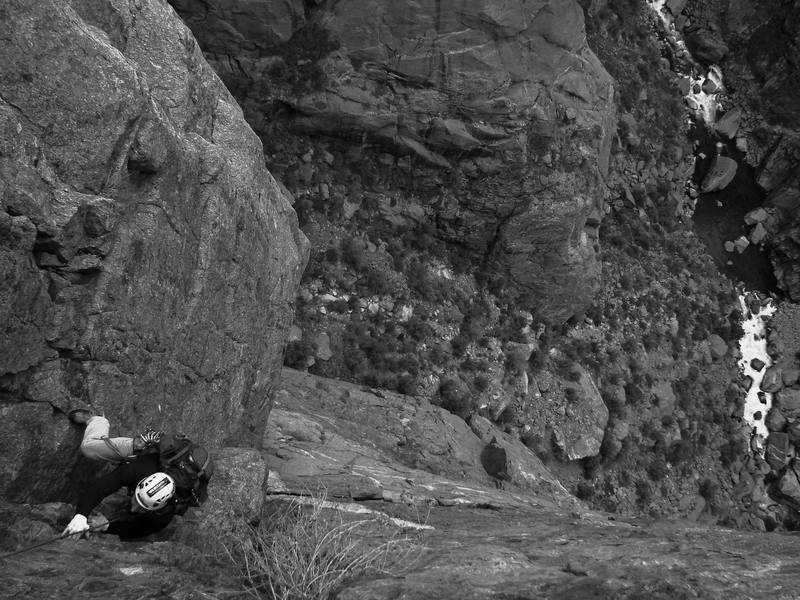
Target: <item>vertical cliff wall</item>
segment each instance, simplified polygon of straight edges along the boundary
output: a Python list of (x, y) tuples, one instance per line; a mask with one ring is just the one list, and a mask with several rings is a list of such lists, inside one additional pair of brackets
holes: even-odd
[[(586, 44), (583, 12), (573, 0), (516, 0), (508, 2), (345, 0), (338, 2), (239, 2), (170, 0), (195, 33), (211, 64), (236, 94), (250, 122), (267, 141), (276, 118), (283, 119), (297, 135), (328, 136), (350, 145), (355, 156), (365, 144), (379, 147), (399, 173), (409, 178), (400, 191), (409, 207), (406, 220), (435, 223), (439, 237), (473, 254), (473, 264), (487, 266), (521, 302), (554, 319), (565, 319), (588, 305), (600, 276), (596, 258), (597, 229), (602, 215), (603, 180), (615, 124), (612, 80)], [(392, 207), (393, 217), (402, 219), (403, 207)], [(361, 202), (351, 186), (348, 201)], [(276, 148), (281, 162), (291, 161)]]
[(83, 404), (110, 417), (121, 434), (148, 425), (182, 430), (215, 445), (234, 438), (238, 444), (258, 443), (267, 417), (272, 386), (281, 365), (285, 334), (292, 317), (291, 303), (307, 256), (307, 244), (288, 200), (266, 169), (260, 142), (244, 120), (240, 109), (205, 61), (193, 37), (167, 4), (158, 0), (8, 1), (0, 7), (0, 285), (0, 492), (15, 500), (53, 498), (67, 491), (69, 470), (74, 463), (78, 431), (67, 423), (64, 412)]

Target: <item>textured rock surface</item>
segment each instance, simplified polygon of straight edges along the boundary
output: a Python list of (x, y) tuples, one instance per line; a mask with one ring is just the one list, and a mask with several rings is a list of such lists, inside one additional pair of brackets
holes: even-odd
[[(416, 223), (421, 219), (438, 223), (439, 234), (488, 262), (523, 300), (535, 302), (546, 316), (564, 319), (587, 307), (600, 275), (595, 256), (602, 193), (600, 182), (606, 170), (614, 123), (612, 80), (586, 45), (583, 15), (577, 3), (567, 0), (443, 2), (386, 2), (374, 0), (352, 0), (309, 7), (306, 24), (285, 44), (245, 49), (237, 40), (222, 50), (211, 21), (225, 15), (231, 31), (244, 33), (266, 8), (280, 3), (266, 2), (234, 14), (222, 1), (202, 2), (171, 2), (195, 31), (212, 64), (236, 93), (251, 123), (267, 139), (276, 119), (288, 120), (295, 132), (335, 136), (347, 142), (357, 157), (365, 143), (381, 145), (422, 191), (422, 197), (392, 210), (394, 222)], [(292, 110), (275, 111), (276, 104)], [(278, 28), (290, 26), (287, 17)]]
[(565, 415), (561, 422), (554, 426), (554, 437), (556, 444), (568, 460), (575, 460), (598, 455), (603, 440), (605, 428), (608, 422), (609, 413), (599, 391), (588, 373), (582, 372), (579, 380), (573, 388), (574, 394), (573, 399), (568, 402)]
[[(3, 583), (0, 598), (20, 598), (43, 599), (78, 594), (86, 598), (141, 598), (159, 595), (178, 598), (213, 597), (216, 590), (237, 588), (238, 582), (231, 569), (210, 571), (202, 557), (208, 557), (208, 546), (203, 543), (233, 511), (240, 518), (250, 521), (259, 518), (263, 504), (263, 485), (266, 472), (265, 462), (259, 453), (251, 449), (223, 448), (216, 455), (214, 480), (208, 489), (209, 497), (201, 509), (191, 509), (182, 517), (176, 517), (166, 529), (146, 540), (121, 542), (116, 536), (96, 535), (89, 541), (58, 540), (34, 552), (24, 553), (0, 562), (0, 579)], [(0, 554), (56, 537), (74, 513), (74, 506), (56, 502), (32, 506), (0, 502)], [(112, 503), (105, 502), (104, 515), (113, 519)], [(123, 494), (122, 503), (130, 501)], [(184, 569), (175, 569), (182, 564)]]
[(4, 443), (0, 452), (0, 492), (19, 500), (62, 497), (78, 436), (61, 413), (82, 403), (110, 417), (120, 433), (147, 425), (184, 430), (215, 446), (228, 437), (256, 442), (267, 417), (271, 385), (280, 367), (283, 341), (291, 320), (291, 303), (308, 250), (289, 202), (265, 168), (261, 147), (235, 102), (207, 64), (189, 31), (164, 2), (76, 1), (66, 2), (4, 2), (0, 9), (0, 196), (0, 322), (0, 414)]
[[(481, 467), (480, 451), (486, 446), (465, 425), (429, 406), (288, 370), (281, 382), (266, 441), (266, 461), (299, 477), (275, 479), (287, 485), (274, 492), (307, 493), (318, 483), (370, 480), (372, 490), (382, 489), (383, 498), (358, 501), (343, 487), (328, 489), (329, 506), (364, 515), (368, 510), (404, 521), (405, 531), (383, 528), (386, 535), (408, 536), (411, 546), (401, 567), (388, 573), (378, 571), (349, 582), (336, 592), (338, 598), (379, 600), (394, 598), (455, 600), (493, 598), (582, 599), (671, 599), (678, 598), (737, 599), (762, 598), (788, 599), (796, 597), (798, 538), (792, 535), (736, 531), (682, 522), (618, 519), (584, 509), (577, 501), (562, 504), (549, 488), (528, 488), (523, 495), (506, 479), (498, 489)], [(245, 597), (229, 564), (199, 561), (192, 526), (203, 519), (190, 513), (190, 519), (175, 525), (170, 536), (151, 543), (121, 543), (108, 536), (77, 543), (59, 541), (0, 563), (4, 594), (38, 600), (80, 593), (80, 598), (140, 598), (159, 594), (170, 598)], [(64, 505), (0, 506), (0, 548), (6, 550), (52, 536), (69, 517)], [(230, 484), (252, 496), (259, 480), (246, 472), (263, 473), (264, 463), (247, 451), (225, 449), (219, 472)], [(486, 423), (475, 422), (474, 428), (493, 437), (496, 445), (517, 454), (501, 434), (488, 432)], [(436, 455), (425, 453), (415, 444), (441, 439)], [(420, 531), (409, 528), (410, 522), (425, 525)], [(390, 495), (389, 490), (406, 490), (406, 494)], [(283, 501), (287, 496), (278, 493), (272, 501)], [(366, 490), (362, 483), (350, 489)]]
[[(424, 401), (284, 369), (264, 445), (270, 472), (268, 488), (273, 493), (297, 493), (325, 489), (329, 498), (376, 499), (422, 506), (480, 505), (503, 506), (529, 505), (522, 492), (535, 493), (537, 503), (544, 502), (569, 507), (578, 504), (530, 450), (497, 430), (487, 420), (478, 418), (472, 429), (461, 419)], [(503, 447), (504, 467), (492, 468), (486, 452), (498, 447)], [(498, 485), (513, 493), (499, 492)]]

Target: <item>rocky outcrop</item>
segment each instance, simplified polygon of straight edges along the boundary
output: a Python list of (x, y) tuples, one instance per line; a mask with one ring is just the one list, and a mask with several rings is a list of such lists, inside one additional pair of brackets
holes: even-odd
[(63, 413), (79, 404), (107, 414), (121, 433), (147, 426), (182, 429), (215, 447), (226, 438), (257, 444), (268, 414), (271, 388), (282, 363), (282, 345), (292, 317), (291, 303), (308, 250), (289, 200), (266, 170), (261, 145), (242, 117), (241, 109), (206, 63), (192, 35), (163, 2), (73, 2), (5, 2), (0, 9), (0, 187), (0, 321), (0, 433), (5, 441), (0, 450), (0, 494), (19, 500), (63, 497), (78, 440)]
[(575, 460), (595, 456), (599, 453), (604, 436), (604, 432), (609, 418), (609, 412), (603, 400), (599, 391), (588, 373), (582, 370), (578, 381), (567, 387), (567, 401), (563, 418), (553, 426), (555, 443), (567, 460)]
[[(474, 416), (471, 428), (461, 419), (423, 400), (311, 375), (285, 368), (275, 396), (275, 403), (264, 444), (269, 470), (268, 492), (276, 494), (298, 494), (321, 491), (330, 499), (376, 500), (420, 506), (511, 506), (528, 505), (523, 493), (535, 493), (538, 502), (547, 501), (554, 506), (573, 507), (578, 503), (531, 451), (518, 441), (500, 432), (486, 419)], [(510, 493), (500, 493), (498, 486)]]
[[(627, 520), (588, 510), (575, 500), (564, 504), (553, 488), (530, 486), (522, 493), (514, 487), (512, 472), (534, 471), (544, 478), (547, 471), (488, 423), (478, 419), (472, 427), (480, 438), (463, 423), (434, 407), (395, 395), (289, 371), (281, 381), (265, 442), (265, 460), (272, 468), (265, 510), (292, 515), (284, 508), (287, 500), (302, 506), (305, 495), (330, 485), (318, 525), (328, 519), (341, 527), (362, 519), (374, 520), (368, 536), (351, 540), (358, 545), (391, 540), (400, 561), (344, 581), (335, 594), (342, 599), (436, 598), (441, 600), (500, 597), (537, 598), (724, 598), (733, 600), (766, 597), (795, 589), (798, 542), (796, 537), (661, 520)], [(45, 599), (80, 592), (82, 598), (143, 597), (157, 593), (174, 598), (246, 595), (234, 564), (208, 554), (219, 547), (213, 533), (220, 530), (227, 536), (240, 522), (230, 522), (216, 501), (255, 498), (264, 474), (264, 461), (251, 450), (226, 448), (220, 455), (218, 482), (209, 487), (211, 498), (201, 511), (191, 511), (156, 540), (121, 543), (112, 536), (98, 536), (90, 542), (61, 540), (6, 559), (0, 567), (7, 596)], [(5, 551), (50, 539), (69, 517), (69, 508), (61, 504), (28, 506), (0, 504), (0, 550)], [(506, 452), (508, 477), (500, 480), (484, 471), (480, 455), (487, 445)], [(425, 453), (419, 442), (440, 440), (435, 452)], [(304, 540), (315, 532), (303, 531)]]
[[(392, 223), (437, 222), (437, 236), (475, 253), (524, 304), (536, 305), (545, 316), (564, 320), (589, 304), (600, 273), (596, 259), (597, 230), (602, 212), (602, 179), (607, 169), (610, 144), (615, 129), (612, 80), (586, 45), (582, 10), (571, 0), (492, 2), (390, 2), (355, 0), (310, 6), (302, 18), (295, 3), (271, 2), (229, 4), (217, 1), (172, 0), (172, 5), (193, 29), (212, 64), (237, 95), (251, 123), (268, 142), (281, 122), (300, 134), (333, 136), (341, 141), (341, 153), (331, 160), (351, 165), (367, 160), (361, 152), (365, 144), (381, 146), (387, 158), (383, 163), (419, 191), (420, 199), (393, 207)], [(334, 184), (307, 173), (308, 165), (279, 154), (277, 160), (316, 186)], [(346, 202), (360, 204), (363, 197), (352, 185)], [(256, 26), (267, 14), (283, 16), (262, 29)]]

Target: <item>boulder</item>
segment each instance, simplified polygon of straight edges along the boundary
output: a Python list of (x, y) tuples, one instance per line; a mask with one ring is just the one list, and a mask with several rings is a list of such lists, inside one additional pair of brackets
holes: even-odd
[(693, 28), (689, 27), (686, 32), (686, 42), (692, 55), (703, 64), (708, 65), (719, 64), (722, 60), (729, 52), (729, 47), (716, 34), (705, 28)]
[(767, 231), (763, 224), (759, 222), (753, 228), (749, 235), (749, 241), (753, 244), (759, 244), (763, 242), (767, 236), (768, 232)]
[(676, 396), (670, 381), (659, 381), (651, 388), (651, 392), (655, 398), (659, 411), (663, 415), (667, 415), (672, 414), (676, 403)]
[(715, 93), (719, 91), (720, 87), (717, 81), (710, 78), (706, 78), (703, 82), (701, 86), (701, 90), (706, 94), (711, 94)]
[(561, 490), (566, 491), (561, 484), (546, 468), (539, 458), (515, 436), (511, 436), (498, 430), (491, 422), (480, 416), (472, 416), (470, 424), (471, 429), (486, 445), (481, 452), (481, 463), (490, 475), (502, 481), (507, 481), (512, 485), (520, 489), (536, 492), (545, 489)]
[(734, 159), (724, 156), (717, 155), (714, 159), (708, 172), (701, 183), (701, 191), (705, 193), (722, 190), (733, 180), (736, 174), (738, 165)]
[(669, 10), (674, 17), (677, 17), (683, 10), (687, 4), (687, 0), (667, 0), (666, 5)]
[(777, 365), (773, 365), (768, 367), (764, 374), (760, 387), (762, 391), (769, 393), (775, 393), (783, 387), (782, 370)]
[(775, 394), (775, 400), (777, 404), (786, 418), (791, 420), (800, 416), (800, 389), (794, 388), (783, 388)]
[(745, 224), (752, 226), (758, 223), (763, 223), (769, 217), (769, 213), (763, 208), (760, 207), (756, 209), (745, 214), (744, 219)]
[(794, 455), (794, 449), (787, 434), (779, 432), (771, 432), (768, 437), (765, 453), (765, 458), (774, 471), (779, 471), (786, 466)]
[(726, 356), (728, 352), (728, 346), (724, 339), (716, 334), (711, 334), (708, 338), (709, 348), (711, 355), (714, 360), (720, 360)]
[(796, 509), (800, 509), (800, 480), (794, 468), (788, 468), (781, 477), (778, 483), (778, 489), (784, 498), (788, 500)]
[(569, 406), (563, 419), (553, 425), (553, 435), (556, 445), (567, 460), (575, 460), (597, 455), (600, 450), (609, 416), (608, 410), (599, 392), (589, 374), (582, 371), (580, 379), (576, 388), (577, 396), (576, 400)]
[(759, 372), (763, 369), (765, 365), (764, 361), (758, 358), (754, 358), (750, 361), (750, 365), (755, 371)]
[(747, 237), (743, 236), (739, 236), (734, 242), (734, 247), (736, 251), (740, 254), (744, 252), (748, 247), (750, 243)]
[(0, 297), (0, 375), (4, 382), (4, 426), (26, 432), (31, 444), (0, 448), (0, 494), (11, 493), (16, 500), (51, 499), (62, 493), (77, 456), (78, 436), (62, 413), (80, 403), (105, 413), (124, 432), (149, 426), (184, 431), (213, 447), (232, 437), (257, 444), (269, 413), (269, 394), (282, 363), (282, 347), (292, 319), (292, 302), (309, 250), (288, 198), (266, 169), (261, 142), (246, 123), (236, 102), (206, 62), (192, 35), (167, 4), (158, 0), (75, 2), (9, 0), (0, 11), (0, 190), (0, 277), (5, 282)]
[(261, 516), (264, 500), (264, 490), (267, 479), (267, 466), (259, 451), (248, 448), (225, 447), (213, 454), (215, 469), (212, 481), (208, 488), (208, 500), (202, 505), (200, 523), (214, 523), (225, 511), (233, 511), (237, 517), (250, 522), (256, 521)]
[(714, 125), (714, 129), (720, 136), (731, 139), (735, 136), (739, 128), (739, 124), (742, 114), (741, 108), (736, 107), (728, 111), (721, 117), (717, 121)]
[(796, 384), (800, 378), (800, 368), (792, 366), (790, 367), (783, 368), (781, 373), (783, 384), (786, 386), (792, 386)]
[(790, 442), (796, 447), (800, 441), (800, 420), (795, 420), (787, 425), (786, 432), (789, 437)]
[(765, 425), (770, 432), (782, 432), (786, 428), (787, 420), (778, 407), (773, 406), (768, 412), (765, 419)]
[(330, 337), (326, 332), (322, 332), (315, 337), (316, 352), (315, 358), (321, 360), (326, 361), (332, 358), (333, 354), (330, 343)]

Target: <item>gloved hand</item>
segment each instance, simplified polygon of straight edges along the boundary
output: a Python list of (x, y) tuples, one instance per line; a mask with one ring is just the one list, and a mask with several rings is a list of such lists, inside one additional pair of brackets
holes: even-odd
[(75, 536), (75, 539), (80, 539), (88, 529), (89, 527), (87, 519), (84, 515), (76, 514), (67, 526), (62, 533), (62, 536)]
[(139, 437), (145, 446), (157, 444), (161, 438), (163, 434), (163, 432), (157, 430), (149, 429), (139, 435)]
[(107, 531), (109, 527), (109, 521), (105, 516), (101, 515), (91, 516), (88, 520), (88, 525), (90, 529), (85, 535), (88, 540), (93, 534), (100, 533)]

